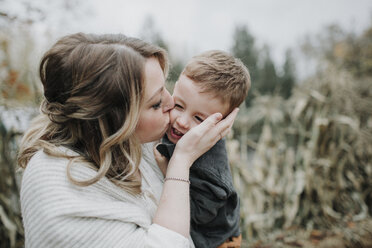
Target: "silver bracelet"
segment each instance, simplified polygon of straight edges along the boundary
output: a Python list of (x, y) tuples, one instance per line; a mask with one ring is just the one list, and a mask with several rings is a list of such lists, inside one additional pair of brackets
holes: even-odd
[(164, 181), (171, 180), (172, 180), (185, 182), (189, 184), (191, 184), (190, 180), (180, 178), (172, 177), (168, 177), (164, 178)]

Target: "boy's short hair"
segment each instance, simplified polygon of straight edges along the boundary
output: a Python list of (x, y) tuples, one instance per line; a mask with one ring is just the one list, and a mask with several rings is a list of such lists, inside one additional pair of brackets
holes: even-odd
[(237, 107), (245, 100), (251, 85), (251, 81), (249, 72), (246, 66), (238, 59), (223, 51), (217, 50), (211, 50), (192, 57), (192, 58), (183, 70), (182, 74), (188, 77), (202, 89), (202, 92), (211, 93), (216, 97), (221, 99), (223, 103), (229, 103), (229, 108), (228, 113), (230, 113), (233, 109)]

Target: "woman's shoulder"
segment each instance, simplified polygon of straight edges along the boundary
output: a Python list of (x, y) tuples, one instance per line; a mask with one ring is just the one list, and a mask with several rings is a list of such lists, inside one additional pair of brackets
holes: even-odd
[[(54, 209), (59, 204), (63, 204), (66, 208), (62, 211), (65, 215), (69, 211), (76, 211), (72, 209), (85, 209), (91, 211), (95, 209), (100, 213), (114, 213), (122, 211), (124, 209), (136, 209), (139, 211), (144, 208), (145, 203), (142, 196), (133, 196), (113, 183), (108, 178), (104, 177), (98, 181), (88, 186), (80, 186), (73, 183), (67, 176), (67, 171), (70, 160), (67, 158), (51, 156), (43, 151), (38, 151), (32, 158), (26, 168), (23, 175), (21, 187), (21, 200), (24, 210), (35, 204), (39, 206), (53, 206)], [(86, 163), (78, 162), (71, 165), (70, 172), (74, 180), (80, 181), (90, 179), (98, 172)], [(62, 213), (55, 211), (52, 215)]]
[(63, 147), (58, 147), (58, 154), (63, 156), (54, 156), (49, 154), (42, 150), (38, 151), (30, 160), (23, 174), (22, 183), (22, 187), (33, 187), (55, 189), (63, 189), (69, 192), (77, 192), (83, 196), (89, 194), (96, 195), (96, 197), (109, 195), (113, 197), (124, 198), (128, 197), (129, 193), (115, 185), (112, 181), (105, 177), (101, 178), (98, 182), (94, 183), (89, 186), (79, 186), (68, 177), (68, 171), (75, 182), (91, 180), (97, 173), (97, 169), (89, 163), (81, 160), (74, 160), (74, 158), (79, 158), (78, 154), (71, 150)]
[(32, 167), (39, 164), (44, 165), (48, 163), (53, 164), (67, 164), (69, 161), (68, 157), (73, 157), (79, 155), (77, 153), (67, 148), (63, 147), (54, 147), (53, 152), (61, 156), (53, 155), (51, 155), (44, 151), (43, 149), (36, 152), (31, 158), (26, 168), (31, 167)]
[(22, 177), (24, 182), (25, 179), (32, 180), (42, 181), (42, 179), (51, 177), (56, 180), (58, 177), (58, 175), (62, 176), (62, 172), (66, 172), (67, 165), (69, 161), (67, 158), (48, 155), (47, 153), (42, 150), (40, 150), (34, 154), (28, 163), (26, 167), (23, 172), (23, 176)]
[[(97, 229), (101, 231), (104, 225), (107, 228), (118, 228), (125, 233), (130, 230), (134, 226), (139, 226), (147, 228), (151, 225), (151, 216), (143, 196), (133, 196), (113, 183), (105, 177), (89, 186), (80, 186), (76, 185), (69, 180), (67, 176), (67, 170), (70, 160), (66, 158), (51, 156), (43, 151), (39, 151), (32, 158), (26, 168), (22, 179), (21, 192), (21, 208), (26, 232), (41, 235), (51, 234), (50, 238), (57, 234), (65, 235), (66, 230), (71, 231), (78, 226), (80, 231)], [(75, 180), (86, 179), (97, 173), (94, 169), (86, 165), (86, 163), (78, 162), (71, 167), (71, 174)], [(87, 225), (87, 229), (82, 228), (83, 225)], [(77, 236), (85, 236), (77, 233)], [(50, 223), (56, 223), (52, 226)]]
[[(69, 157), (73, 156), (77, 156), (78, 154), (66, 148), (58, 147), (55, 151), (61, 156), (55, 156), (49, 154), (43, 150), (36, 152), (27, 165), (23, 173), (23, 179), (28, 178), (42, 182), (43, 180), (54, 179), (50, 181), (66, 180), (67, 176), (67, 168), (70, 161)], [(85, 171), (85, 173), (93, 175), (96, 172), (87, 163), (77, 162), (75, 167), (80, 168)]]
[[(131, 196), (125, 191), (117, 186), (108, 179), (104, 177), (97, 182), (87, 186), (80, 186), (75, 183), (69, 178), (67, 173), (69, 172), (73, 180), (77, 182), (90, 180), (97, 174), (97, 170), (93, 166), (86, 162), (78, 161), (74, 162), (69, 166), (72, 160), (67, 157), (52, 156), (43, 151), (38, 151), (30, 160), (22, 176), (21, 193), (21, 197), (30, 197), (50, 199), (55, 199), (78, 202), (86, 201), (92, 199), (106, 201), (127, 199)], [(79, 155), (65, 148), (59, 149), (67, 156), (77, 156)]]
[(71, 188), (71, 186), (67, 177), (67, 168), (70, 160), (66, 157), (62, 157), (54, 156), (48, 154), (44, 151), (40, 150), (33, 155), (23, 172), (22, 178), (21, 191), (21, 197), (26, 196), (39, 197), (58, 194), (62, 192), (62, 190), (66, 192), (66, 189)]

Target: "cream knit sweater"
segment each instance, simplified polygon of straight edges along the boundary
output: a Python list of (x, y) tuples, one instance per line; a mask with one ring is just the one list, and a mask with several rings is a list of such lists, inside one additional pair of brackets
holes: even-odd
[[(89, 248), (102, 247), (157, 247), (161, 248), (176, 247), (194, 247), (192, 241), (175, 232), (156, 224), (152, 224), (152, 220), (157, 208), (157, 204), (161, 194), (163, 181), (163, 176), (156, 164), (152, 154), (152, 144), (143, 145), (144, 157), (141, 162), (140, 168), (142, 176), (142, 189), (143, 193), (139, 196), (135, 197), (122, 190), (105, 178), (88, 187), (80, 187), (73, 184), (67, 179), (66, 171), (67, 159), (48, 156), (42, 150), (35, 154), (30, 161), (24, 172), (21, 190), (21, 202), (23, 219), (25, 231), (25, 246), (31, 248), (56, 247), (85, 247)], [(84, 164), (74, 164), (71, 171), (74, 178), (80, 180), (91, 178), (96, 172)], [(68, 154), (74, 153), (70, 149), (60, 148)]]

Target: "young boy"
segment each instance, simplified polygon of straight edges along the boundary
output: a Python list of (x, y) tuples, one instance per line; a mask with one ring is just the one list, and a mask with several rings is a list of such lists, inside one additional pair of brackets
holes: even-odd
[[(164, 157), (170, 158), (177, 142), (188, 130), (199, 124), (211, 114), (219, 112), (225, 117), (235, 108), (239, 106), (245, 99), (251, 84), (249, 72), (241, 61), (222, 51), (213, 50), (203, 53), (192, 58), (183, 71), (175, 85), (173, 95), (175, 107), (170, 113), (171, 125), (163, 139), (163, 143), (156, 147)], [(190, 170), (191, 236), (197, 248), (217, 247), (226, 242), (233, 245), (228, 247), (240, 247), (241, 237), (239, 227), (239, 199), (233, 185), (224, 139), (222, 139), (207, 152), (194, 162)]]

